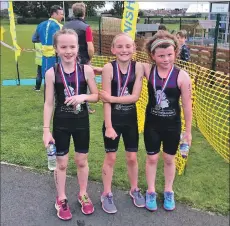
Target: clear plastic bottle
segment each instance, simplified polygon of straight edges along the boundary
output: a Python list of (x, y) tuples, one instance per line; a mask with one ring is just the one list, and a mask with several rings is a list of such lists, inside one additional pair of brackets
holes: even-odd
[(46, 150), (47, 151), (48, 163), (48, 168), (50, 171), (54, 171), (56, 168), (56, 148), (54, 144), (53, 143), (49, 143), (49, 145)]
[(190, 148), (188, 143), (185, 139), (184, 137), (184, 133), (181, 134), (180, 147), (180, 151), (182, 158), (186, 159), (188, 157), (189, 149)]

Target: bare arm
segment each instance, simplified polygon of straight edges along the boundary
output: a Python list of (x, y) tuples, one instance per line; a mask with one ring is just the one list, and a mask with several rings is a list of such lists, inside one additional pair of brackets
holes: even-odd
[(45, 99), (44, 108), (44, 127), (50, 127), (50, 123), (53, 112), (54, 102), (54, 78), (55, 80), (54, 72), (53, 68), (50, 68), (46, 73), (45, 77), (46, 79)]
[(192, 93), (192, 85), (191, 80), (189, 76), (185, 71), (181, 70), (178, 76), (178, 85), (181, 91), (181, 95), (183, 111), (184, 112), (185, 124), (186, 130), (185, 130), (189, 144), (190, 146), (191, 144), (191, 138), (192, 120), (192, 101), (191, 97)]
[[(108, 93), (110, 96), (111, 94), (111, 89), (112, 73), (113, 69), (111, 64), (109, 63), (104, 66), (102, 70), (102, 89)], [(112, 128), (111, 115), (111, 104), (109, 103), (105, 103), (103, 104), (104, 108), (104, 112), (105, 126), (107, 128)]]
[(98, 100), (98, 91), (95, 80), (94, 79), (95, 76), (93, 70), (90, 66), (86, 65), (84, 65), (85, 77), (86, 80), (90, 90), (90, 94), (84, 94), (76, 95), (69, 97), (67, 97), (64, 103), (68, 105), (66, 106), (72, 105), (76, 106), (74, 105), (80, 104), (86, 102), (97, 102)]
[(49, 142), (52, 141), (54, 142), (54, 140), (50, 132), (50, 124), (53, 113), (54, 103), (54, 85), (55, 77), (53, 68), (50, 68), (46, 73), (45, 77), (46, 79), (45, 99), (44, 107), (43, 124), (43, 139), (45, 147), (47, 147)]
[(97, 86), (95, 80), (95, 75), (93, 70), (90, 66), (86, 65), (84, 65), (85, 77), (90, 90), (90, 94), (88, 95), (86, 95), (85, 101), (90, 102), (98, 102), (98, 91)]
[(145, 76), (148, 81), (149, 79), (149, 77), (152, 65), (147, 63), (142, 63), (142, 64), (144, 68), (144, 76)]
[(122, 96), (118, 97), (114, 96), (111, 96), (110, 101), (110, 103), (119, 103), (124, 104), (133, 103), (137, 102), (140, 96), (141, 91), (142, 87), (142, 83), (143, 79), (144, 71), (143, 65), (141, 63), (137, 62), (136, 65), (136, 70), (135, 68), (136, 73), (136, 77), (134, 85), (132, 94), (127, 96)]
[(87, 42), (88, 49), (88, 53), (90, 60), (91, 60), (94, 54), (94, 47), (93, 42)]

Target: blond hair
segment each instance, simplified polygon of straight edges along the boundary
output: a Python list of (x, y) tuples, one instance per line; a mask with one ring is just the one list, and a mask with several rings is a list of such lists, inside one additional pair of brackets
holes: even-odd
[(76, 32), (72, 29), (63, 29), (58, 31), (54, 34), (53, 39), (53, 46), (56, 47), (57, 47), (58, 39), (59, 36), (66, 34), (73, 35), (75, 36), (77, 41), (77, 46), (78, 44), (78, 36)]
[(121, 33), (120, 33), (114, 36), (113, 41), (112, 39), (111, 47), (114, 47), (114, 45), (117, 39), (122, 36), (125, 36), (129, 38), (133, 41), (134, 47), (135, 45), (135, 44), (132, 38), (128, 33), (123, 32)]
[[(159, 30), (151, 39), (150, 38), (146, 44), (146, 49), (147, 53), (152, 61), (152, 54), (154, 54), (157, 47), (158, 48), (168, 48), (169, 46), (173, 46), (176, 54), (176, 57), (179, 53), (179, 44), (177, 38), (173, 35), (171, 34), (167, 31)], [(164, 43), (160, 44), (151, 51), (152, 47), (152, 45), (155, 41), (160, 40), (165, 40), (163, 39), (168, 40)]]
[(86, 9), (86, 5), (82, 2), (80, 3), (76, 3), (72, 5), (72, 8), (74, 16), (80, 18), (85, 16)]
[(187, 31), (185, 30), (181, 30), (177, 32), (176, 35), (178, 35), (182, 38), (187, 38)]

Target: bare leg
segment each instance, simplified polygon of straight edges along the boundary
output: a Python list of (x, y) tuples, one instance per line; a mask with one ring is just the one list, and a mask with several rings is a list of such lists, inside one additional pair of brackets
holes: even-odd
[(111, 153), (106, 153), (106, 155), (104, 161), (102, 172), (102, 176), (104, 188), (104, 194), (111, 192), (112, 180), (113, 174), (113, 170), (116, 159), (116, 153), (114, 152), (109, 152)]
[(66, 173), (68, 162), (68, 154), (64, 155), (66, 156), (57, 156), (56, 170), (54, 172), (54, 178), (56, 186), (58, 196), (59, 200), (63, 200), (66, 199), (65, 187), (66, 181)]
[(175, 176), (176, 167), (175, 166), (175, 157), (174, 155), (170, 155), (165, 153), (163, 153), (164, 162), (164, 166), (165, 182), (165, 191), (172, 192), (173, 190), (173, 184)]
[(149, 193), (154, 192), (155, 192), (155, 183), (157, 167), (159, 156), (159, 154), (154, 154), (156, 155), (147, 155), (146, 160), (146, 178), (148, 186), (148, 191)]
[(131, 188), (132, 191), (137, 188), (138, 188), (138, 170), (137, 153), (135, 152), (126, 152), (126, 158), (128, 173), (129, 178), (130, 182)]
[(79, 195), (81, 196), (85, 195), (87, 191), (88, 179), (89, 170), (88, 163), (88, 154), (80, 153), (75, 153), (75, 162), (77, 166), (77, 171), (78, 181), (80, 189)]

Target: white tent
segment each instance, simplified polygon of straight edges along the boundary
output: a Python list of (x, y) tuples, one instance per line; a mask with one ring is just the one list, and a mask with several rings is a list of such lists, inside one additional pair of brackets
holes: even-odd
[(193, 13), (209, 13), (210, 11), (210, 4), (208, 3), (203, 3), (205, 4), (197, 3), (198, 4), (193, 3), (195, 4), (190, 4), (188, 9), (187, 9), (186, 13), (190, 14)]

